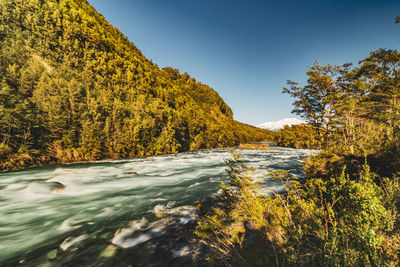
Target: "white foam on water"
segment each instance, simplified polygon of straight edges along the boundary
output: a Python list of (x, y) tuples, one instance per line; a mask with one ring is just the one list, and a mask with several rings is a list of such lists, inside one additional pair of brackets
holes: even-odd
[(190, 217), (180, 217), (179, 219), (179, 223), (183, 225), (185, 225), (193, 221), (194, 220)]
[[(155, 221), (151, 222), (144, 218), (137, 220), (131, 222), (128, 227), (123, 228), (116, 231), (113, 238), (111, 242), (115, 245), (122, 248), (128, 248), (133, 247), (148, 241), (155, 237), (162, 235), (166, 230), (169, 225), (171, 225), (177, 221), (181, 224), (184, 225), (192, 221), (192, 217), (194, 216), (195, 210), (193, 206), (184, 206), (173, 208), (167, 208), (168, 204), (166, 205), (156, 205), (152, 211), (156, 214), (160, 214), (164, 217)], [(178, 216), (177, 219), (172, 216), (170, 215)], [(169, 203), (170, 207), (173, 204)]]
[(76, 244), (77, 244), (84, 240), (88, 238), (88, 236), (86, 235), (81, 235), (77, 237), (69, 237), (62, 242), (62, 244), (60, 244), (60, 248), (64, 251), (68, 250), (68, 249)]
[(212, 177), (208, 179), (210, 180), (209, 181), (213, 183), (221, 182), (221, 178), (220, 177), (216, 178), (217, 177)]
[(7, 186), (6, 189), (7, 190), (20, 190), (26, 188), (26, 185), (24, 184), (11, 184)]
[(194, 187), (200, 185), (200, 183), (198, 182), (195, 183), (189, 186), (189, 188)]
[(175, 205), (175, 201), (171, 201), (173, 202), (170, 202), (166, 205), (156, 205), (152, 211), (156, 215), (160, 213), (165, 214), (172, 215), (187, 216), (191, 216), (195, 213), (195, 209), (194, 206), (188, 206), (190, 205), (185, 206), (181, 206), (173, 208), (171, 208)]
[(176, 201), (171, 201), (167, 203), (166, 208), (170, 209), (176, 205)]
[[(0, 196), (4, 201), (0, 207), (0, 226), (3, 234), (0, 238), (0, 263), (7, 258), (15, 257), (43, 245), (60, 236), (70, 233), (77, 237), (66, 238), (63, 247), (69, 249), (71, 244), (77, 238), (87, 234), (87, 228), (81, 227), (102, 222), (121, 215), (128, 219), (147, 216), (157, 221), (151, 222), (138, 220), (124, 228), (116, 229), (112, 226), (107, 225), (114, 234), (113, 243), (122, 247), (135, 246), (162, 234), (170, 224), (188, 224), (194, 215), (194, 205), (199, 198), (214, 195), (218, 191), (221, 180), (227, 178), (224, 160), (231, 157), (227, 150), (215, 149), (166, 156), (101, 162), (53, 167), (40, 168), (18, 172), (0, 174)], [(251, 166), (263, 169), (274, 169), (280, 166), (287, 168), (301, 165), (298, 161), (314, 152), (305, 150), (280, 149), (278, 150), (258, 151), (250, 150), (238, 151), (244, 154), (244, 159)], [(265, 190), (279, 191), (285, 188), (274, 184)], [(63, 184), (66, 188), (57, 190), (57, 183)], [(263, 178), (258, 173), (255, 178), (263, 182)], [(136, 171), (138, 175), (128, 174)], [(90, 229), (97, 229), (95, 225)]]
[(53, 190), (49, 185), (43, 183), (33, 182), (26, 187), (22, 189), (22, 197), (25, 201), (29, 202), (41, 199), (50, 198), (55, 197), (51, 194)]
[(129, 227), (124, 228), (117, 230), (111, 242), (115, 245), (122, 248), (128, 248), (147, 241), (152, 237), (148, 234), (144, 234), (138, 237), (134, 238), (132, 238), (132, 236), (135, 232), (149, 229), (149, 224), (147, 220), (148, 219), (143, 218), (142, 219), (133, 221), (130, 223)]
[(186, 256), (190, 254), (190, 248), (187, 246), (184, 247), (178, 250), (172, 250), (172, 252), (173, 256), (179, 258), (177, 257), (182, 257)]
[(73, 225), (79, 223), (79, 222), (74, 221), (70, 218), (67, 218), (69, 219), (64, 220), (60, 226), (58, 228), (59, 231), (66, 232), (71, 230), (76, 229), (80, 227), (79, 225)]
[(259, 190), (260, 194), (268, 195), (272, 195), (276, 193), (282, 192), (286, 190), (286, 186), (282, 185), (280, 186), (275, 186), (261, 187)]
[(156, 213), (164, 212), (166, 209), (167, 208), (163, 205), (156, 205), (153, 210), (153, 213), (158, 214)]
[(112, 243), (117, 246), (123, 248), (128, 248), (133, 247), (146, 242), (150, 240), (155, 237), (159, 236), (165, 232), (165, 228), (151, 228), (153, 229), (149, 230), (145, 233), (138, 235), (140, 236), (134, 237), (126, 237), (122, 239), (124, 240), (118, 239), (118, 235), (115, 240), (113, 239)]
[(164, 212), (171, 215), (188, 216), (192, 216), (195, 212), (195, 210), (194, 206), (190, 206), (188, 205), (186, 206), (182, 206), (174, 208), (168, 209), (167, 208)]

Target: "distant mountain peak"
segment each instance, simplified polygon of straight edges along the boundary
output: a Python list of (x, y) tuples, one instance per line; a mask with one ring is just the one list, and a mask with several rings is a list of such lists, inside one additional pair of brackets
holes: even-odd
[(256, 126), (259, 128), (275, 131), (276, 131), (282, 128), (286, 125), (290, 126), (292, 125), (304, 123), (306, 122), (297, 118), (284, 118), (284, 119), (277, 121), (272, 121), (263, 123)]

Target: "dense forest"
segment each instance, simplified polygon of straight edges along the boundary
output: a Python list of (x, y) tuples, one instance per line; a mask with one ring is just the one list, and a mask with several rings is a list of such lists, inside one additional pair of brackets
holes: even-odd
[(307, 70), (308, 80), (304, 86), (290, 80), (283, 91), (294, 98), (294, 112), (307, 120), (307, 124), (286, 127), (275, 134), (275, 141), (280, 145), (298, 148), (317, 148), (321, 151), (306, 160), (304, 168), (306, 177), (300, 180), (288, 171), (269, 172), (270, 179), (278, 179), (288, 187), (285, 193), (272, 192), (269, 196), (261, 194), (252, 178), (254, 171), (242, 163), (239, 155), (228, 161), (228, 171), (230, 175), (230, 185), (224, 185), (217, 205), (210, 209), (202, 208), (196, 232), (209, 246), (213, 252), (209, 258), (210, 262), (234, 266), (400, 266), (400, 66), (400, 54), (397, 50), (378, 49), (357, 64), (331, 65), (320, 65), (316, 63)]
[(168, 67), (161, 69), (149, 60), (117, 29), (112, 26), (85, 0), (0, 0), (0, 170), (10, 170), (50, 163), (163, 154), (205, 148), (229, 146), (248, 141), (259, 140), (265, 136), (266, 131), (234, 121), (231, 109), (213, 89), (197, 81), (186, 73), (180, 74), (178, 70)]

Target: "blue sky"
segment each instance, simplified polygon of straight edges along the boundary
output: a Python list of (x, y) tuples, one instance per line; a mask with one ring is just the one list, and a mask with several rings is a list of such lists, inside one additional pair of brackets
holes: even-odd
[(286, 117), (295, 117), (290, 113), (293, 99), (286, 95), (280, 94), (288, 79), (305, 82), (307, 66), (312, 65), (316, 59), (321, 64), (341, 64), (347, 62), (357, 62), (368, 55), (370, 51), (380, 48), (400, 49), (400, 25), (394, 23), (395, 16), (400, 15), (400, 0), (327, 0), (321, 1), (305, 0), (159, 0), (88, 0), (111, 23), (122, 31), (144, 54), (148, 58), (161, 67), (171, 66), (189, 74), (196, 79), (213, 87), (232, 109), (236, 120), (255, 125), (267, 121), (280, 119)]

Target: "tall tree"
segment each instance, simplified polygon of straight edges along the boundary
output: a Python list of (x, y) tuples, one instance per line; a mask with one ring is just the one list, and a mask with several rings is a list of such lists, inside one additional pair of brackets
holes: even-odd
[(304, 118), (311, 124), (328, 132), (331, 130), (335, 123), (334, 119), (336, 115), (336, 107), (342, 95), (341, 89), (338, 85), (338, 79), (343, 70), (342, 66), (328, 65), (324, 66), (320, 65), (317, 62), (307, 70), (308, 81), (307, 79), (307, 85), (301, 86), (296, 82), (290, 80), (287, 82), (288, 86), (283, 88), (283, 92), (286, 93), (295, 98), (293, 111), (292, 112)]

